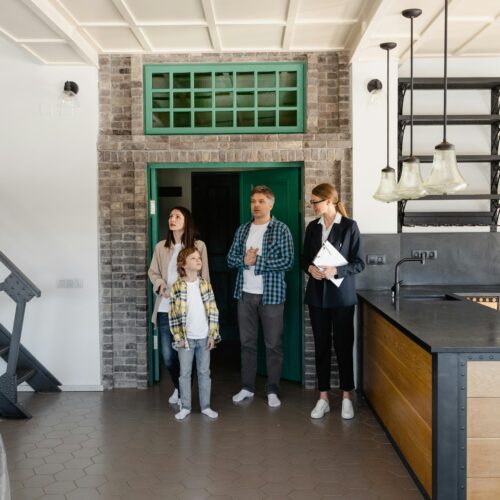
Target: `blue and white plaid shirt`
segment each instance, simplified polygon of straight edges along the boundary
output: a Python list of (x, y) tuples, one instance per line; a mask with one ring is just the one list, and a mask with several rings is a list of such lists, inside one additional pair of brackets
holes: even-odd
[[(280, 304), (285, 302), (286, 291), (285, 272), (293, 267), (294, 252), (292, 236), (288, 227), (282, 222), (272, 217), (263, 237), (262, 254), (257, 256), (254, 271), (256, 275), (263, 275), (263, 289), (262, 304)], [(248, 222), (241, 225), (238, 229), (227, 257), (228, 267), (238, 269), (234, 294), (234, 298), (241, 299), (243, 287), (243, 271), (250, 269), (244, 262), (246, 250), (246, 243), (252, 222)]]

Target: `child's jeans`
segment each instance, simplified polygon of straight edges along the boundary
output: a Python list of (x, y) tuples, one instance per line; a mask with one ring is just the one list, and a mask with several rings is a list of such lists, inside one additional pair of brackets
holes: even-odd
[(201, 339), (188, 339), (189, 349), (185, 348), (179, 348), (178, 353), (180, 364), (180, 373), (179, 382), (182, 405), (183, 409), (191, 410), (192, 406), (191, 399), (191, 385), (192, 375), (193, 357), (196, 357), (197, 376), (198, 382), (200, 404), (201, 410), (210, 408), (211, 381), (210, 374), (210, 352), (208, 349), (208, 337)]

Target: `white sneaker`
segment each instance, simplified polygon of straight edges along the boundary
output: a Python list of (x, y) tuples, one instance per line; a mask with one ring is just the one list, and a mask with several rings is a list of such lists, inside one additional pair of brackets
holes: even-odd
[(281, 402), (277, 395), (273, 393), (269, 393), (267, 397), (268, 397), (268, 406), (273, 407), (279, 407), (281, 404)]
[(177, 413), (175, 414), (175, 418), (178, 420), (184, 420), (191, 412), (191, 411), (186, 409), (182, 409)]
[(352, 403), (350, 399), (344, 398), (342, 404), (342, 408), (341, 415), (343, 419), (352, 419), (354, 416), (354, 411)]
[(312, 419), (318, 419), (323, 418), (325, 414), (329, 412), (330, 410), (329, 402), (327, 400), (323, 399), (319, 399), (316, 404), (310, 415)]
[(217, 419), (218, 417), (218, 412), (215, 411), (210, 408), (207, 408), (203, 410), (202, 409), (201, 413), (212, 419)]
[(169, 398), (169, 400), (168, 400), (170, 404), (178, 404), (180, 400), (179, 395), (178, 389), (175, 389), (171, 396)]
[(238, 403), (248, 398), (254, 397), (254, 393), (245, 389), (242, 389), (242, 390), (232, 397), (232, 399), (234, 403)]

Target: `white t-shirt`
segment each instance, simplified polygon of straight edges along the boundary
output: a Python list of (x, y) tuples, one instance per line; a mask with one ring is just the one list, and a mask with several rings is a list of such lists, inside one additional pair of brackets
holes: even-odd
[[(249, 266), (248, 270), (245, 269), (243, 273), (243, 291), (247, 293), (258, 294), (263, 294), (263, 280), (262, 275), (255, 275), (255, 266)], [(253, 248), (258, 248), (257, 255), (262, 255), (263, 236), (270, 222), (256, 225), (252, 223), (246, 243), (246, 250)]]
[[(169, 290), (178, 277), (177, 266), (177, 258), (182, 248), (182, 243), (178, 243), (174, 245), (172, 254), (168, 264), (167, 271), (167, 290)], [(169, 313), (169, 299), (164, 297), (163, 296), (158, 309), (158, 312), (162, 312)]]
[(204, 305), (202, 300), (199, 283), (199, 278), (195, 282), (187, 282), (187, 308), (186, 327), (187, 339), (202, 339), (208, 337), (209, 328)]

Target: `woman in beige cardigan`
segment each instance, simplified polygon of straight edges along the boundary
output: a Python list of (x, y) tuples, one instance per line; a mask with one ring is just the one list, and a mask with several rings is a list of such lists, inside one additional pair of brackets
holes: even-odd
[(169, 229), (166, 239), (161, 241), (156, 245), (148, 274), (153, 286), (153, 290), (156, 295), (156, 299), (152, 317), (152, 321), (159, 330), (163, 360), (173, 382), (175, 389), (169, 399), (169, 403), (176, 404), (180, 402), (179, 391), (179, 365), (178, 354), (172, 347), (172, 336), (170, 331), (168, 318), (170, 289), (178, 277), (177, 266), (177, 257), (181, 249), (194, 246), (198, 249), (202, 258), (202, 277), (209, 282), (208, 257), (205, 243), (195, 238), (195, 230), (192, 216), (189, 210), (183, 207), (175, 207), (170, 211), (168, 222)]

